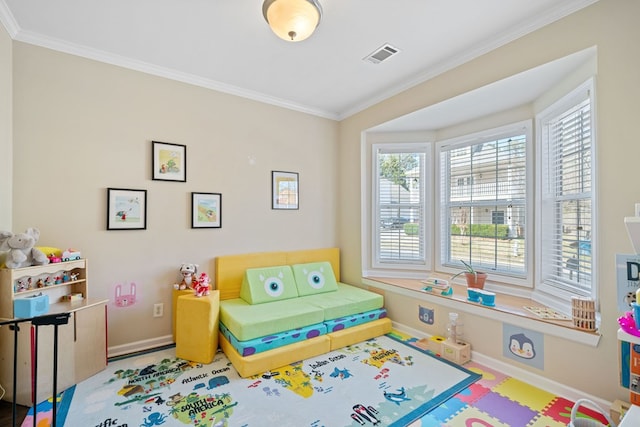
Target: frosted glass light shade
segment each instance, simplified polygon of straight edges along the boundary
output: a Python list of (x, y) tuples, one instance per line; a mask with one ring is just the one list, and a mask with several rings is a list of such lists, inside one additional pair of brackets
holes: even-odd
[(320, 5), (317, 0), (265, 0), (263, 4), (263, 14), (271, 29), (276, 35), (284, 40), (296, 42), (304, 40), (310, 36), (316, 29), (320, 21), (322, 14), (322, 10)]

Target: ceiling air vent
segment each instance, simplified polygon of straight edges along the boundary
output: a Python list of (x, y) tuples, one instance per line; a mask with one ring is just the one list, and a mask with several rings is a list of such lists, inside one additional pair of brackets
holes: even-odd
[(363, 59), (368, 62), (375, 64), (378, 64), (386, 60), (392, 56), (400, 52), (400, 50), (388, 44), (385, 44)]

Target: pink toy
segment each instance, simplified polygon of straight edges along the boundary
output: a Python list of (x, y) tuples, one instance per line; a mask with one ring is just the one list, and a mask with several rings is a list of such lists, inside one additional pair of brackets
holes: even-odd
[(51, 253), (48, 257), (50, 263), (58, 263), (62, 262), (62, 258), (57, 256), (53, 253)]
[(115, 305), (118, 307), (125, 307), (130, 306), (136, 303), (136, 285), (133, 281), (130, 285), (130, 293), (125, 295), (122, 294), (122, 285), (118, 284), (115, 288)]
[(31, 279), (21, 278), (17, 280), (17, 283), (15, 289), (16, 292), (21, 292), (29, 290), (30, 286), (30, 283)]
[(210, 291), (210, 279), (207, 274), (203, 272), (200, 274), (199, 278), (195, 279), (192, 284), (196, 297), (200, 297), (204, 295), (209, 295)]
[(618, 318), (618, 322), (620, 325), (623, 331), (634, 336), (640, 337), (640, 331), (636, 327), (636, 323), (632, 312), (626, 312), (624, 316)]

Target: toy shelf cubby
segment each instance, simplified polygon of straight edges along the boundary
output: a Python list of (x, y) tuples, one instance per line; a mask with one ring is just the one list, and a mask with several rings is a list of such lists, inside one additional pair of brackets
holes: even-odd
[[(49, 296), (50, 303), (48, 313), (61, 313), (75, 309), (88, 302), (87, 269), (87, 259), (81, 259), (72, 261), (14, 269), (0, 269), (0, 317), (7, 318), (15, 318), (14, 303), (15, 299), (32, 297), (41, 293)], [(67, 302), (62, 300), (64, 296), (72, 293), (81, 293), (83, 297), (82, 301)], [(26, 281), (30, 279), (31, 288), (24, 290), (19, 290), (19, 281)], [(69, 277), (63, 280), (65, 272), (77, 274), (77, 278), (73, 280)], [(47, 277), (52, 278), (52, 285), (43, 285)], [(59, 283), (54, 282), (57, 276), (61, 278)], [(41, 279), (43, 283), (41, 288), (37, 284)]]
[[(107, 358), (107, 320), (106, 301), (90, 297), (87, 258), (58, 263), (13, 269), (0, 268), (0, 318), (7, 320), (47, 314), (70, 313), (68, 324), (58, 326), (58, 344), (57, 387), (59, 392), (106, 368)], [(9, 400), (13, 399), (13, 351), (17, 351), (16, 403), (31, 407), (33, 398), (32, 393), (33, 374), (32, 365), (36, 355), (33, 340), (36, 329), (30, 322), (19, 323), (18, 346), (14, 350), (14, 331), (9, 327), (0, 327), (0, 381), (7, 391), (4, 399)], [(37, 354), (38, 380), (36, 401), (39, 402), (51, 396), (53, 380), (53, 362), (54, 326), (39, 326)], [(48, 297), (49, 303), (44, 313), (38, 312), (30, 316), (16, 316), (15, 304), (17, 300), (30, 298), (41, 294)], [(72, 300), (69, 295), (76, 295)]]

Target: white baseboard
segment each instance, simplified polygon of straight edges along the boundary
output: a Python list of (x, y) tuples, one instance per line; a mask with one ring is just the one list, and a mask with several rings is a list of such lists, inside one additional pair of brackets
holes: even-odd
[[(575, 402), (580, 399), (588, 399), (600, 406), (608, 415), (608, 410), (611, 406), (611, 402), (601, 398), (587, 394), (581, 391), (563, 384), (497, 359), (492, 358), (479, 353), (472, 350), (472, 356), (471, 360), (478, 363), (514, 378), (554, 394)], [(422, 331), (393, 322), (393, 328), (397, 330), (418, 338), (428, 338), (430, 335)]]
[(156, 337), (156, 338), (138, 341), (121, 345), (109, 347), (108, 350), (108, 356), (109, 358), (151, 349), (167, 345), (174, 344), (173, 335), (165, 335), (167, 336)]

